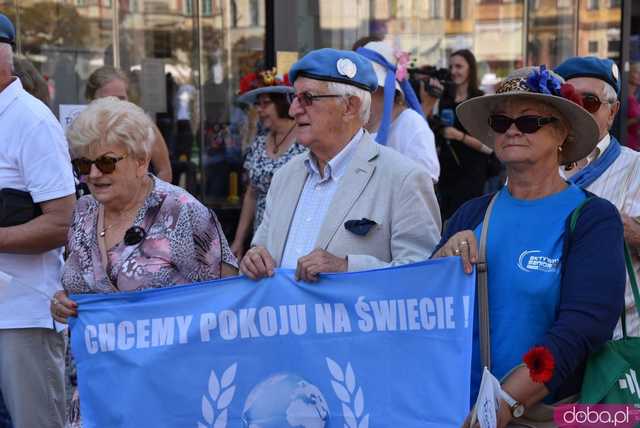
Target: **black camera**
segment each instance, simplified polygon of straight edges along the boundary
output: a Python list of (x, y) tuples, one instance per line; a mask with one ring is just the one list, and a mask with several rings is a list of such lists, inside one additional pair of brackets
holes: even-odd
[(419, 100), (422, 101), (420, 98), (420, 82), (423, 80), (427, 93), (433, 97), (438, 98), (442, 97), (443, 89), (430, 85), (428, 81), (432, 78), (436, 79), (442, 84), (443, 88), (452, 83), (451, 71), (447, 68), (440, 68), (428, 65), (417, 68), (408, 68), (410, 83)]

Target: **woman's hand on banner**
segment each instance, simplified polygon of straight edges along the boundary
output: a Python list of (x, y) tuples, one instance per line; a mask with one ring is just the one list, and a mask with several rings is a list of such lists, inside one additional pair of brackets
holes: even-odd
[(67, 318), (71, 316), (77, 316), (77, 312), (78, 304), (74, 301), (68, 298), (66, 291), (57, 291), (54, 295), (50, 303), (50, 310), (53, 318), (58, 322), (63, 323), (68, 323)]
[(438, 250), (434, 256), (434, 258), (454, 256), (460, 256), (465, 273), (471, 274), (473, 270), (473, 265), (478, 261), (478, 244), (474, 232), (470, 230), (464, 230), (455, 234)]

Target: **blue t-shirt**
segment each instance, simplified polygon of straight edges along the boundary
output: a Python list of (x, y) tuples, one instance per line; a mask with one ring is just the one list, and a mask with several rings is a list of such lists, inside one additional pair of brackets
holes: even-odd
[[(561, 260), (564, 242), (565, 221), (586, 197), (585, 193), (575, 185), (569, 185), (565, 190), (546, 197), (534, 200), (521, 200), (513, 197), (506, 186), (499, 192), (490, 220), (487, 244), (488, 284), (492, 364), (492, 372), (499, 380), (512, 369), (522, 363), (523, 356), (534, 346), (540, 342), (555, 320), (560, 296), (561, 272)], [(478, 319), (476, 308), (472, 364), (471, 397), (474, 403), (479, 388), (482, 372), (479, 349)], [(482, 222), (474, 231), (479, 243)]]

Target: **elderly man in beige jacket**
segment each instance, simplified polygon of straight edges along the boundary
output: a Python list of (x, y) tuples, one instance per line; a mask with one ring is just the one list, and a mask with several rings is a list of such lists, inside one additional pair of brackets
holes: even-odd
[(310, 151), (293, 159), (275, 174), (268, 193), (264, 218), (255, 235), (250, 249), (241, 262), (241, 271), (253, 280), (271, 276), (275, 267), (296, 268), (296, 279), (310, 282), (317, 281), (319, 273), (353, 271), (388, 267), (427, 259), (440, 238), (441, 220), (432, 182), (426, 170), (410, 159), (375, 142), (363, 128), (368, 119), (372, 92), (377, 88), (377, 78), (369, 61), (355, 52), (321, 49), (309, 53), (291, 67), (290, 78), (296, 88), (289, 112), (296, 122), (297, 141)]

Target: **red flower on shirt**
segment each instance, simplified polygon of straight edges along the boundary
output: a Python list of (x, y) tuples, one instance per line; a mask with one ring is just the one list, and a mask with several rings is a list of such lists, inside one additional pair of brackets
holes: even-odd
[(552, 377), (555, 366), (554, 358), (551, 352), (545, 346), (536, 346), (524, 355), (523, 360), (530, 372), (530, 377), (534, 382), (543, 383), (550, 381)]

